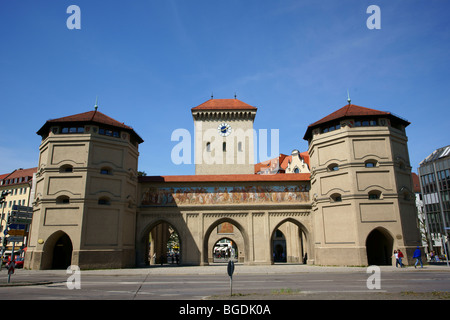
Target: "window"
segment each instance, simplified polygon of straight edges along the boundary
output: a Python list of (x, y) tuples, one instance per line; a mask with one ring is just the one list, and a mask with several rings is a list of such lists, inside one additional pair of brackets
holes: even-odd
[(376, 200), (381, 198), (381, 192), (379, 191), (374, 190), (374, 191), (369, 192), (368, 197), (369, 200)]
[(337, 193), (333, 194), (330, 197), (333, 202), (341, 202), (342, 200), (341, 194)]
[(119, 135), (120, 136), (118, 131), (115, 131), (111, 129), (101, 128), (100, 127), (98, 133), (102, 135), (110, 136), (114, 137), (119, 138)]
[(110, 205), (110, 199), (106, 197), (101, 197), (100, 199), (99, 197), (98, 204), (101, 205)]
[(84, 127), (62, 127), (61, 132), (62, 134), (66, 134), (71, 133), (69, 134), (80, 133), (84, 133)]
[(73, 172), (73, 167), (70, 165), (64, 165), (60, 167), (59, 172), (62, 173), (68, 173)]
[(111, 169), (107, 167), (103, 167), (102, 169), (101, 167), (100, 173), (103, 174), (109, 175), (112, 174), (112, 170)]
[(67, 196), (60, 196), (56, 199), (56, 203), (59, 204), (69, 204), (70, 202), (70, 198)]
[(296, 167), (295, 166), (294, 173), (299, 173), (299, 169), (300, 168)]
[(365, 163), (365, 167), (367, 168), (371, 168), (376, 167), (376, 161), (372, 160), (367, 161)]
[(242, 146), (242, 142), (238, 142), (238, 151), (241, 152), (243, 151)]
[(331, 164), (328, 166), (328, 170), (331, 171), (338, 171), (339, 169), (339, 168), (338, 164)]
[(209, 152), (211, 151), (211, 146), (210, 142), (207, 142), (206, 145), (206, 151)]
[(226, 142), (223, 142), (223, 152), (226, 152)]

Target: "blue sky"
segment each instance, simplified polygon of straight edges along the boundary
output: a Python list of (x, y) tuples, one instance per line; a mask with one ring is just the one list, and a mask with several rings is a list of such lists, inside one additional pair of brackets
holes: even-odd
[[(419, 163), (435, 149), (449, 144), (450, 68), (450, 2), (443, 0), (339, 0), (306, 1), (292, 0), (231, 0), (223, 1), (171, 0), (95, 1), (91, 0), (27, 1), (0, 2), (0, 105), (2, 112), (0, 155), (0, 173), (6, 173), (20, 167), (37, 167), (40, 139), (35, 133), (47, 120), (92, 110), (98, 95), (100, 111), (134, 128), (145, 141), (140, 147), (139, 169), (150, 175), (194, 174), (194, 165), (174, 165), (171, 160), (171, 150), (177, 143), (170, 140), (174, 129), (184, 128), (194, 133), (190, 109), (209, 99), (212, 92), (215, 98), (232, 98), (236, 92), (238, 99), (259, 108), (254, 124), (256, 129), (280, 129), (280, 153), (288, 154), (294, 149), (307, 151), (307, 142), (302, 139), (308, 125), (347, 104), (347, 88), (354, 104), (397, 114), (411, 122), (407, 130), (412, 168), (416, 172)], [(381, 30), (371, 30), (366, 27), (367, 7), (373, 4), (381, 9)], [(66, 25), (69, 15), (66, 10), (73, 3), (81, 8), (81, 30), (69, 30)]]

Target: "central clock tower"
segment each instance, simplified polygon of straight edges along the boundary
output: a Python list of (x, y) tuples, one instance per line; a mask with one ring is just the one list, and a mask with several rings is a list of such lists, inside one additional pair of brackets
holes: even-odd
[(254, 174), (254, 135), (253, 124), (256, 114), (257, 108), (241, 101), (237, 99), (211, 99), (198, 106), (191, 109), (195, 127), (195, 173), (199, 175), (230, 174)]

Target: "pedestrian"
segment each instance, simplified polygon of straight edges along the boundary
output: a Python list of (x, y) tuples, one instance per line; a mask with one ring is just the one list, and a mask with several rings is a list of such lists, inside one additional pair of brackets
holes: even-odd
[(434, 251), (431, 251), (430, 254), (430, 262), (435, 262), (436, 260), (435, 254)]
[(417, 250), (415, 250), (413, 255), (413, 259), (416, 259), (415, 266), (416, 269), (418, 263), (420, 262), (421, 268), (423, 268), (422, 256), (421, 251), (418, 245), (416, 249)]
[(396, 268), (398, 268), (399, 260), (398, 254), (397, 250), (394, 250), (394, 254), (393, 256), (396, 260)]
[(401, 268), (404, 267), (403, 262), (402, 264), (402, 259), (404, 256), (400, 249), (398, 251), (398, 260)]

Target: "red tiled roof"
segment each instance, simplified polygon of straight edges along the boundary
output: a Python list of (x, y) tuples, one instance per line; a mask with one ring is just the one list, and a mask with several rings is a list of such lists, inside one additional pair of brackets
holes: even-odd
[[(5, 181), (10, 180), (10, 182), (8, 185), (18, 184), (25, 183), (25, 181), (18, 182), (14, 183), (13, 181), (15, 178), (19, 178), (32, 177), (34, 173), (37, 173), (37, 167), (33, 167), (35, 168), (21, 169), (17, 169), (10, 173), (0, 175), (0, 180), (4, 180)], [(31, 182), (31, 179), (27, 180)], [(5, 185), (4, 183), (3, 186)]]
[[(278, 158), (279, 167), (284, 170), (288, 167), (288, 163), (293, 160), (292, 159), (292, 155), (290, 155), (280, 154)], [(268, 168), (271, 164), (273, 160), (278, 159), (276, 158), (268, 160), (255, 164), (255, 173), (257, 173), (263, 169)], [(301, 152), (303, 153), (299, 153), (302, 158), (307, 165), (310, 166), (310, 158), (308, 152)]]
[(64, 117), (48, 120), (40, 130), (36, 133), (40, 135), (47, 133), (44, 131), (48, 130), (51, 124), (62, 123), (74, 123), (79, 122), (84, 123), (89, 122), (101, 124), (114, 127), (123, 129), (131, 132), (136, 135), (140, 143), (144, 141), (137, 134), (132, 127), (126, 125), (96, 110), (95, 110)]
[(343, 118), (347, 117), (360, 116), (370, 116), (377, 115), (375, 116), (384, 115), (389, 115), (392, 113), (372, 109), (355, 105), (350, 104), (345, 106), (325, 117), (308, 126), (311, 127), (324, 123)]
[(51, 123), (58, 122), (95, 122), (108, 125), (122, 128), (132, 130), (132, 128), (98, 111), (90, 111), (78, 114), (59, 118), (46, 121)]
[(339, 119), (353, 117), (378, 116), (385, 116), (390, 118), (394, 118), (403, 122), (407, 125), (409, 125), (409, 122), (396, 116), (389, 112), (381, 111), (364, 107), (351, 104), (349, 104), (323, 118), (309, 125), (303, 139), (307, 140), (313, 128), (325, 123), (331, 122)]
[(33, 176), (33, 173), (37, 173), (37, 167), (33, 167), (35, 168), (22, 169), (18, 169), (16, 170), (8, 176), (8, 179), (16, 178), (21, 177)]
[(237, 99), (211, 99), (190, 110), (196, 111), (194, 110), (257, 110), (257, 108), (248, 104)]
[(241, 174), (219, 175), (185, 175), (163, 176), (143, 176), (139, 177), (139, 182), (209, 182), (272, 182), (270, 181), (278, 182), (276, 181), (285, 182), (306, 181), (310, 180), (310, 173), (299, 173), (297, 174), (276, 174), (272, 175), (268, 174), (267, 175), (253, 174)]

